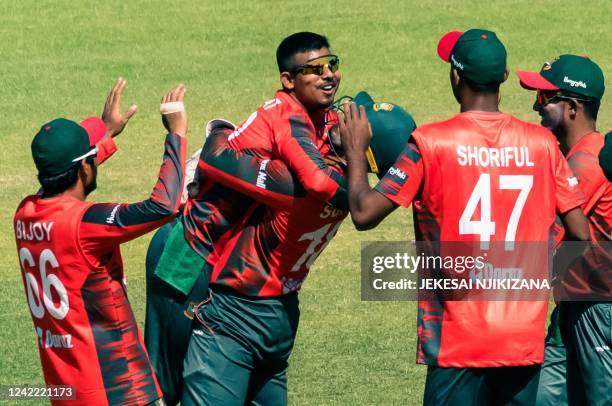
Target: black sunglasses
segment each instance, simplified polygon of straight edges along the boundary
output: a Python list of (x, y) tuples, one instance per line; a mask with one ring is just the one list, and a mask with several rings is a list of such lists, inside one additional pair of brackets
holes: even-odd
[(560, 100), (562, 100), (588, 102), (590, 101), (590, 99), (582, 98), (568, 95), (564, 95), (559, 93), (554, 93), (546, 92), (539, 90), (536, 95), (537, 103), (543, 107), (550, 103), (554, 103)]

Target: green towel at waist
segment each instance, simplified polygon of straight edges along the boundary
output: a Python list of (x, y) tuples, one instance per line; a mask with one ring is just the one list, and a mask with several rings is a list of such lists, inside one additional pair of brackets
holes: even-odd
[(154, 272), (155, 276), (172, 286), (187, 296), (192, 289), (198, 277), (203, 270), (206, 261), (193, 250), (184, 237), (184, 229), (182, 221), (178, 221), (171, 231), (158, 264)]

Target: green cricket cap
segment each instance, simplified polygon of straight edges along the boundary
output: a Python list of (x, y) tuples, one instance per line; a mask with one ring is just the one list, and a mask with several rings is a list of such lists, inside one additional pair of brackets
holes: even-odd
[(471, 29), (464, 32), (454, 31), (446, 33), (438, 42), (437, 51), (440, 58), (446, 62), (451, 63), (460, 75), (475, 83), (484, 85), (502, 83), (504, 80), (507, 68), (507, 53), (505, 47), (494, 32), (482, 29)]
[(358, 106), (364, 106), (368, 120), (370, 123), (372, 131), (372, 137), (367, 155), (371, 171), (375, 173), (380, 179), (394, 163), (399, 155), (406, 145), (411, 134), (416, 129), (416, 124), (410, 113), (403, 108), (392, 103), (380, 102), (377, 104), (367, 92), (362, 91), (357, 94), (353, 100)]
[(586, 56), (581, 56), (568, 54), (564, 54), (550, 62), (545, 62), (540, 72), (520, 71), (516, 71), (522, 87), (531, 90), (560, 90), (595, 99), (600, 100), (604, 93), (605, 89), (604, 76), (600, 67)]
[(43, 125), (35, 136), (31, 145), (32, 156), (40, 175), (47, 177), (57, 175), (66, 171), (82, 159), (97, 153), (94, 141), (100, 139), (107, 128), (102, 124), (92, 125), (94, 118), (89, 118), (83, 122), (85, 127), (73, 121), (63, 118), (58, 118)]

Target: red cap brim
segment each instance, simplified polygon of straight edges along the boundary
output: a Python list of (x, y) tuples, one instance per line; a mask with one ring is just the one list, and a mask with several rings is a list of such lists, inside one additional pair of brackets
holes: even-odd
[(107, 130), (105, 123), (99, 117), (93, 116), (85, 119), (78, 124), (85, 129), (89, 137), (90, 145), (92, 147), (96, 145), (104, 136), (106, 134)]
[(526, 89), (531, 90), (558, 90), (559, 88), (544, 78), (541, 74), (537, 72), (521, 71), (517, 71), (521, 86)]
[(442, 36), (438, 44), (437, 48), (437, 52), (440, 58), (445, 62), (449, 62), (451, 53), (453, 48), (463, 33), (459, 31), (451, 31)]

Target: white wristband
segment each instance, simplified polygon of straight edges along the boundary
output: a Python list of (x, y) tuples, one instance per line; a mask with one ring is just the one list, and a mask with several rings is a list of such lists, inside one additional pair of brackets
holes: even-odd
[(186, 110), (185, 109), (184, 103), (181, 101), (175, 101), (177, 102), (172, 102), (162, 103), (160, 106), (160, 113), (164, 115), (171, 114), (179, 112)]

